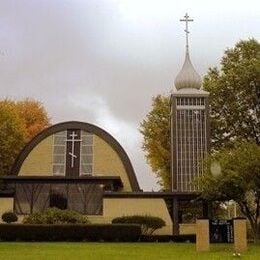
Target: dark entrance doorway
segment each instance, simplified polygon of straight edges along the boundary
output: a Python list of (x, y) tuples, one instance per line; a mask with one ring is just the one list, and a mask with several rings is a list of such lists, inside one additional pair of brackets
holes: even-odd
[(66, 189), (65, 185), (61, 185), (63, 184), (59, 185), (56, 185), (51, 188), (49, 198), (49, 206), (51, 207), (55, 207), (63, 210), (68, 208), (68, 201)]

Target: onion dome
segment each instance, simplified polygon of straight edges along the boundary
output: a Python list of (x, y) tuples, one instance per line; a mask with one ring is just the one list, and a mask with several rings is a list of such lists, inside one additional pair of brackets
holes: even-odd
[(177, 90), (186, 88), (193, 89), (200, 89), (202, 84), (202, 81), (200, 76), (196, 71), (193, 66), (190, 59), (188, 50), (186, 50), (186, 54), (184, 63), (181, 70), (177, 75), (174, 82), (175, 86)]

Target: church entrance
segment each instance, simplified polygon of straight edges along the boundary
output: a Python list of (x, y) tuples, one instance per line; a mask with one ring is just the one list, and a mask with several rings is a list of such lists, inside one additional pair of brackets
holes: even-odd
[(68, 208), (68, 202), (67, 193), (65, 189), (66, 189), (65, 185), (56, 185), (51, 187), (49, 198), (49, 206), (51, 207), (55, 207), (63, 210)]

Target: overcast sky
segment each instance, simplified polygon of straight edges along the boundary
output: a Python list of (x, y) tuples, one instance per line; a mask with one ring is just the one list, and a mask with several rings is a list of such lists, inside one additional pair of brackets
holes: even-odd
[(219, 0), (215, 1), (203, 0), (192, 1), (156, 0), (10, 0), (0, 0), (0, 92), (1, 98), (7, 97), (17, 99), (29, 97), (39, 100), (43, 103), (54, 123), (71, 120), (79, 120), (95, 124), (108, 131), (123, 145), (131, 160), (142, 188), (146, 190), (158, 188), (150, 168), (146, 163), (141, 147), (142, 137), (138, 131), (139, 123), (149, 111), (152, 97), (162, 93), (169, 93), (173, 87), (174, 78), (182, 66), (184, 56), (185, 36), (183, 30), (185, 25), (179, 21), (187, 11), (194, 21), (190, 26), (191, 59), (199, 74), (204, 75), (209, 67), (218, 65), (225, 49), (234, 45), (237, 41), (251, 37), (260, 38), (260, 7), (259, 0)]

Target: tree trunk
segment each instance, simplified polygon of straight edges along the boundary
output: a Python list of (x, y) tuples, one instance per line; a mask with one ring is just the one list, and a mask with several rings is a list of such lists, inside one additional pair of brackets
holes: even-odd
[[(247, 218), (250, 224), (252, 231), (252, 233), (254, 238), (254, 242), (258, 242), (257, 241), (259, 238), (258, 218), (254, 218), (254, 216), (252, 216), (252, 213), (249, 208), (246, 202), (241, 202), (243, 203), (238, 203), (240, 207), (242, 212)], [(257, 216), (257, 214), (255, 214), (253, 215)]]

